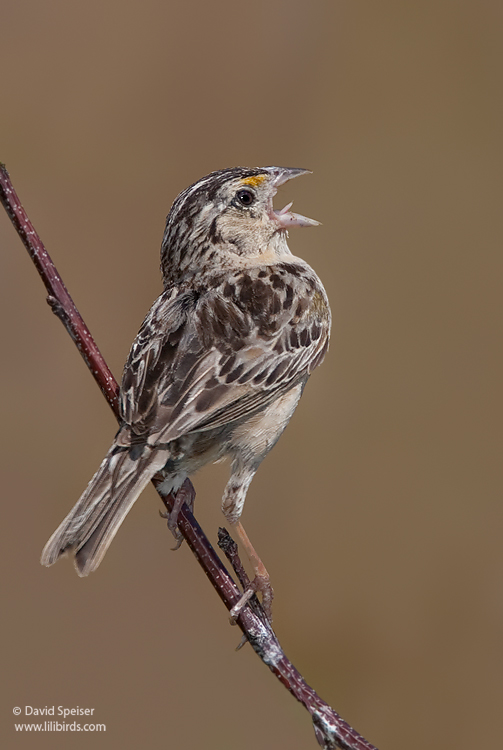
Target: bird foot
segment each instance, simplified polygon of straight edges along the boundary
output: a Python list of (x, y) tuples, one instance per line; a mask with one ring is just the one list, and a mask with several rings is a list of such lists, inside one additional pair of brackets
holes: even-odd
[(262, 596), (262, 607), (269, 623), (272, 624), (272, 603), (274, 596), (274, 592), (270, 582), (269, 575), (257, 574), (245, 590), (238, 602), (234, 605), (230, 611), (230, 620), (233, 625), (241, 613), (254, 594), (260, 593)]
[(159, 511), (161, 517), (167, 520), (167, 525), (176, 540), (176, 546), (171, 550), (175, 551), (179, 549), (185, 539), (178, 528), (178, 516), (183, 504), (186, 503), (192, 513), (193, 512), (195, 496), (195, 491), (193, 486), (189, 479), (187, 478), (174, 496), (173, 506), (170, 512)]

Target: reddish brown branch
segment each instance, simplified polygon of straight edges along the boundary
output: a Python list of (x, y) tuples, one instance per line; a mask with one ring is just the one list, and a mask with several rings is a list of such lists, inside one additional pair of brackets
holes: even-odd
[[(47, 300), (53, 311), (61, 320), (77, 346), (86, 363), (117, 418), (119, 418), (118, 397), (118, 385), (109, 369), (67, 290), (40, 238), (33, 227), (13, 187), (4, 164), (0, 164), (0, 200), (37, 268), (48, 292)], [(317, 739), (320, 745), (326, 749), (337, 748), (344, 750), (377, 750), (348, 725), (329, 705), (325, 703), (307, 683), (286, 656), (257, 599), (254, 597), (238, 618), (237, 623), (257, 654), (292, 694), (304, 705), (311, 715)], [(229, 611), (239, 601), (241, 593), (187, 506), (183, 505), (178, 517), (179, 530)], [(243, 570), (237, 552), (237, 547), (226, 531), (220, 534), (220, 543), (240, 578), (246, 575)], [(169, 512), (172, 508), (173, 498), (160, 495)], [(154, 486), (161, 481), (154, 478)]]

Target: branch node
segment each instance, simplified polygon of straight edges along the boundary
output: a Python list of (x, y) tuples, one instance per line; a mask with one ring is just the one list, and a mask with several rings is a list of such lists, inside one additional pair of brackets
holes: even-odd
[(53, 313), (65, 324), (68, 316), (63, 306), (59, 300), (55, 297), (49, 294), (48, 294), (46, 298), (46, 302), (50, 307)]

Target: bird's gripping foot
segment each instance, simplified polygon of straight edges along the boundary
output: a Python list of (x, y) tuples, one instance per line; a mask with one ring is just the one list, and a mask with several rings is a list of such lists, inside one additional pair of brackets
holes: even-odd
[(178, 550), (183, 542), (184, 538), (178, 528), (178, 516), (183, 504), (186, 503), (192, 513), (193, 512), (195, 496), (195, 491), (193, 485), (187, 477), (174, 497), (174, 501), (173, 506), (170, 512), (159, 511), (161, 517), (167, 519), (167, 524), (176, 541), (173, 551)]
[(241, 523), (237, 522), (235, 525), (236, 531), (252, 565), (255, 575), (254, 579), (249, 583), (240, 599), (237, 603), (230, 611), (231, 622), (235, 622), (241, 612), (254, 594), (260, 593), (262, 597), (262, 606), (269, 622), (272, 623), (272, 604), (274, 592), (270, 582), (270, 577), (265, 567), (250, 541)]

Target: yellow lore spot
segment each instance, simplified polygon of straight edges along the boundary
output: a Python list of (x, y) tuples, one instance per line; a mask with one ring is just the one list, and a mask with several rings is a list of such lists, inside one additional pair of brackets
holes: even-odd
[(241, 180), (241, 184), (246, 185), (253, 187), (258, 187), (267, 178), (267, 174), (260, 174), (258, 175), (249, 177)]

